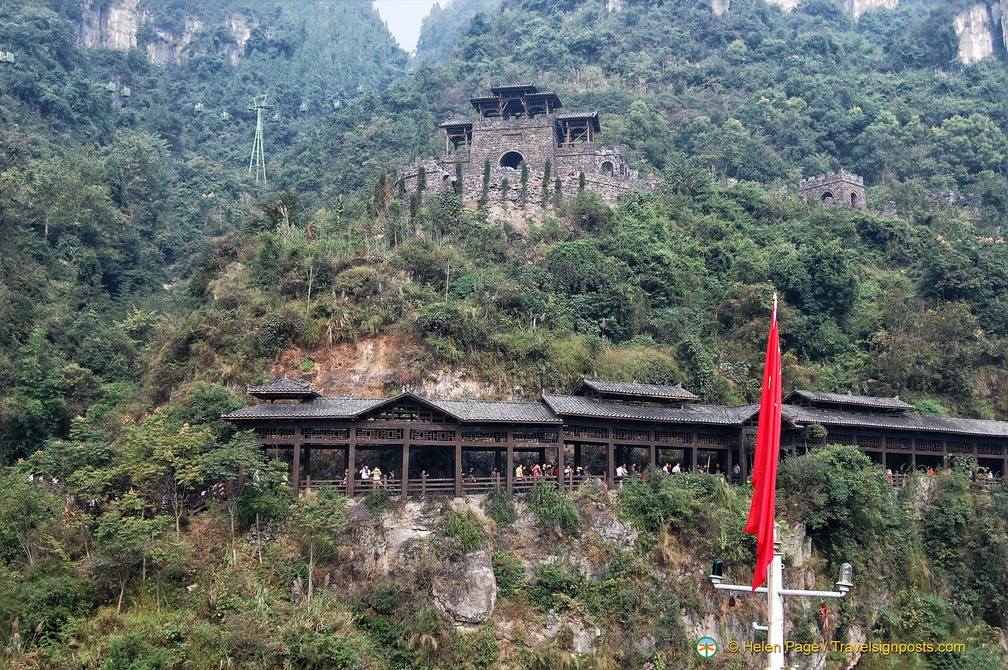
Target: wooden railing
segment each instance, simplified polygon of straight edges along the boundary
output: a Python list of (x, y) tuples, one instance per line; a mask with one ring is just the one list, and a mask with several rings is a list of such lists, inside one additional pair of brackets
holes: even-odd
[[(455, 495), (455, 479), (422, 476), (407, 480), (407, 495)], [(462, 477), (462, 493), (469, 495), (485, 494), (496, 489), (505, 489), (507, 482), (503, 475), (491, 477)], [(402, 480), (397, 478), (384, 477), (380, 480), (353, 480), (353, 495), (365, 494), (379, 488), (384, 488), (401, 495)], [(526, 492), (549, 481), (556, 482), (556, 478), (540, 476), (529, 476), (513, 479), (513, 491), (518, 492)], [(300, 485), (301, 490), (314, 487), (332, 487), (346, 492), (346, 481), (342, 479), (316, 479), (308, 477), (301, 480)], [(561, 485), (572, 490), (583, 482), (585, 478), (567, 477)]]

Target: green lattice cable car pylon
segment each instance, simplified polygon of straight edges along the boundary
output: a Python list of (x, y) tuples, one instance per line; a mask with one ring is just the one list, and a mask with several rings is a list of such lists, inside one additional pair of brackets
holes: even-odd
[(249, 167), (249, 176), (252, 176), (254, 171), (256, 184), (259, 185), (261, 179), (263, 189), (266, 189), (266, 177), (264, 151), (263, 130), (263, 109), (273, 109), (273, 106), (266, 103), (266, 95), (254, 98), (249, 110), (255, 110), (257, 114), (256, 132)]

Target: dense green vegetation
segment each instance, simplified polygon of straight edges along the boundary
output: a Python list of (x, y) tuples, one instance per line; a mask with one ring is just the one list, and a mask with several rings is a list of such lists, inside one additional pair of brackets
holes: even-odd
[[(183, 416), (166, 412), (132, 428), (118, 445), (105, 444), (82, 418), (73, 445), (56, 444), (5, 474), (0, 487), (0, 546), (6, 587), (0, 597), (0, 635), (11, 650), (0, 661), (11, 668), (215, 668), (222, 661), (236, 668), (494, 668), (505, 662), (532, 667), (698, 667), (688, 624), (717, 612), (718, 622), (740, 632), (759, 611), (742, 596), (735, 612), (704, 581), (704, 569), (715, 556), (725, 560), (729, 578), (746, 582), (752, 567), (753, 538), (742, 531), (751, 490), (703, 473), (628, 479), (611, 499), (590, 483), (572, 494), (550, 486), (520, 499), (521, 531), (514, 516), (499, 523), (432, 499), (423, 513), (439, 520), (434, 533), (410, 546), (410, 562), (384, 577), (369, 576), (362, 566), (382, 516), (400, 514), (400, 503), (390, 500), (378, 514), (365, 499), (349, 510), (345, 499), (326, 491), (310, 492), (292, 505), (282, 474), (236, 440), (221, 450), (210, 446), (218, 436), (212, 423), (179, 423)], [(789, 556), (814, 587), (830, 584), (841, 561), (856, 565), (856, 589), (833, 607), (828, 634), (823, 632), (815, 603), (796, 603), (789, 610), (792, 641), (844, 640), (851, 630), (863, 631), (873, 640), (919, 643), (965, 642), (965, 652), (863, 656), (867, 668), (997, 668), (1005, 662), (998, 635), (1005, 622), (1008, 509), (1006, 492), (971, 478), (976, 465), (965, 460), (933, 476), (915, 476), (897, 494), (881, 469), (851, 446), (829, 446), (783, 462), (779, 500)], [(498, 587), (496, 615), (473, 632), (456, 630), (434, 605), (430, 587), (463, 552), (488, 551)], [(201, 476), (224, 471), (220, 463), (243, 463), (246, 477), (231, 472), (219, 495), (211, 490), (209, 510), (172, 517), (172, 495), (194, 491)], [(590, 654), (570, 654), (574, 634), (581, 629), (605, 631)], [(598, 529), (615, 523), (614, 513), (627, 522), (623, 542), (600, 537)], [(561, 532), (557, 509), (568, 510), (581, 532)], [(803, 547), (789, 535), (805, 528), (811, 539), (811, 557)], [(748, 668), (746, 656), (726, 657), (724, 668)], [(562, 623), (545, 641), (527, 637), (529, 631), (551, 628)], [(101, 501), (64, 510), (66, 499)], [(841, 667), (843, 654), (830, 654), (827, 667)], [(541, 551), (552, 560), (522, 563)]]
[[(18, 59), (0, 64), (0, 578), (0, 663), (19, 668), (163, 668), (406, 667), (682, 667), (691, 660), (685, 626), (712, 608), (684, 565), (705, 565), (715, 555), (745, 574), (753, 548), (740, 531), (749, 491), (700, 474), (627, 483), (616, 496), (619, 512), (640, 537), (622, 548), (596, 536), (591, 520), (611, 503), (596, 490), (539, 489), (517, 507), (498, 496), (486, 501), (487, 517), (437, 508), (442, 522), (410, 572), (381, 582), (358, 574), (346, 557), (358, 527), (398, 508), (386, 491), (374, 492), (350, 512), (341, 498), (322, 492), (291, 504), (282, 462), (270, 462), (218, 418), (244, 402), (239, 389), (274, 374), (279, 356), (296, 345), (305, 371), (334, 347), (383, 337), (398, 355), (393, 387), (422, 384), (433, 371), (457, 371), (489, 387), (527, 394), (568, 390), (583, 376), (683, 384), (709, 402), (743, 402), (757, 396), (770, 294), (780, 292), (785, 385), (908, 397), (926, 412), (1005, 418), (1008, 344), (1008, 274), (1005, 251), (1008, 76), (996, 56), (966, 68), (956, 64), (950, 8), (914, 1), (852, 21), (830, 2), (808, 1), (789, 15), (759, 2), (738, 2), (720, 18), (699, 3), (626, 1), (618, 12), (599, 0), (459, 2), (429, 18), (415, 73), (366, 3), (150, 3), (139, 41), (185, 30), (187, 12), (203, 17), (179, 63), (156, 67), (141, 48), (122, 52), (76, 46), (77, 2), (7, 3), (0, 6), (0, 44)], [(783, 464), (780, 509), (789, 522), (808, 526), (816, 578), (826, 583), (845, 559), (872, 576), (835, 616), (838, 637), (861, 625), (873, 639), (969, 642), (962, 657), (865, 658), (865, 667), (1002, 668), (1008, 506), (1003, 492), (973, 483), (970, 463), (908, 484), (897, 497), (883, 474), (852, 449), (829, 447)], [(587, 193), (535, 219), (502, 223), (449, 193), (423, 198), (396, 190), (394, 170), (413, 157), (438, 151), (438, 120), (468, 112), (466, 99), (492, 83), (518, 79), (556, 89), (569, 109), (600, 108), (606, 143), (619, 143), (635, 166), (664, 177), (660, 192), (634, 194), (612, 210)], [(469, 633), (449, 626), (429, 595), (438, 564), (474, 548), (489, 551), (500, 591), (499, 618)], [(774, 189), (840, 166), (864, 175), (876, 211), (893, 201), (896, 215), (813, 208)], [(545, 625), (549, 610), (610, 631), (595, 656), (571, 656), (572, 631), (542, 642), (518, 635), (498, 645), (498, 621), (532, 616)], [(265, 93), (277, 106), (267, 125), (270, 190), (258, 191), (245, 175), (253, 121), (247, 100)], [(533, 518), (556, 553), (587, 557), (583, 563), (528, 560), (515, 537)], [(221, 21), (237, 9), (259, 18), (242, 49)], [(946, 190), (982, 196), (979, 212), (936, 203), (927, 194)], [(819, 640), (815, 612), (795, 610), (796, 639)]]

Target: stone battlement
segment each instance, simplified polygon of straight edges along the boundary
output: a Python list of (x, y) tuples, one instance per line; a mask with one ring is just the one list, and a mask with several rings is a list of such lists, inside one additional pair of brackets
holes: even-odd
[(851, 183), (864, 187), (864, 180), (862, 176), (841, 169), (839, 172), (833, 172), (803, 179), (799, 183), (799, 189), (816, 188), (837, 182), (844, 182)]
[(864, 179), (860, 176), (842, 169), (838, 171), (803, 179), (799, 183), (798, 188), (800, 196), (808, 202), (815, 202), (822, 206), (833, 207), (848, 206), (858, 210), (866, 210)]

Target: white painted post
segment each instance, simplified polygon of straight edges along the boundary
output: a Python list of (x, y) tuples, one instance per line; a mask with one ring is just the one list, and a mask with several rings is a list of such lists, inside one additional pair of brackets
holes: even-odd
[(769, 646), (767, 670), (783, 670), (784, 666), (784, 600), (781, 592), (782, 586), (782, 553), (779, 524), (775, 523), (774, 528), (774, 555), (768, 570), (767, 594), (769, 626), (767, 639)]

